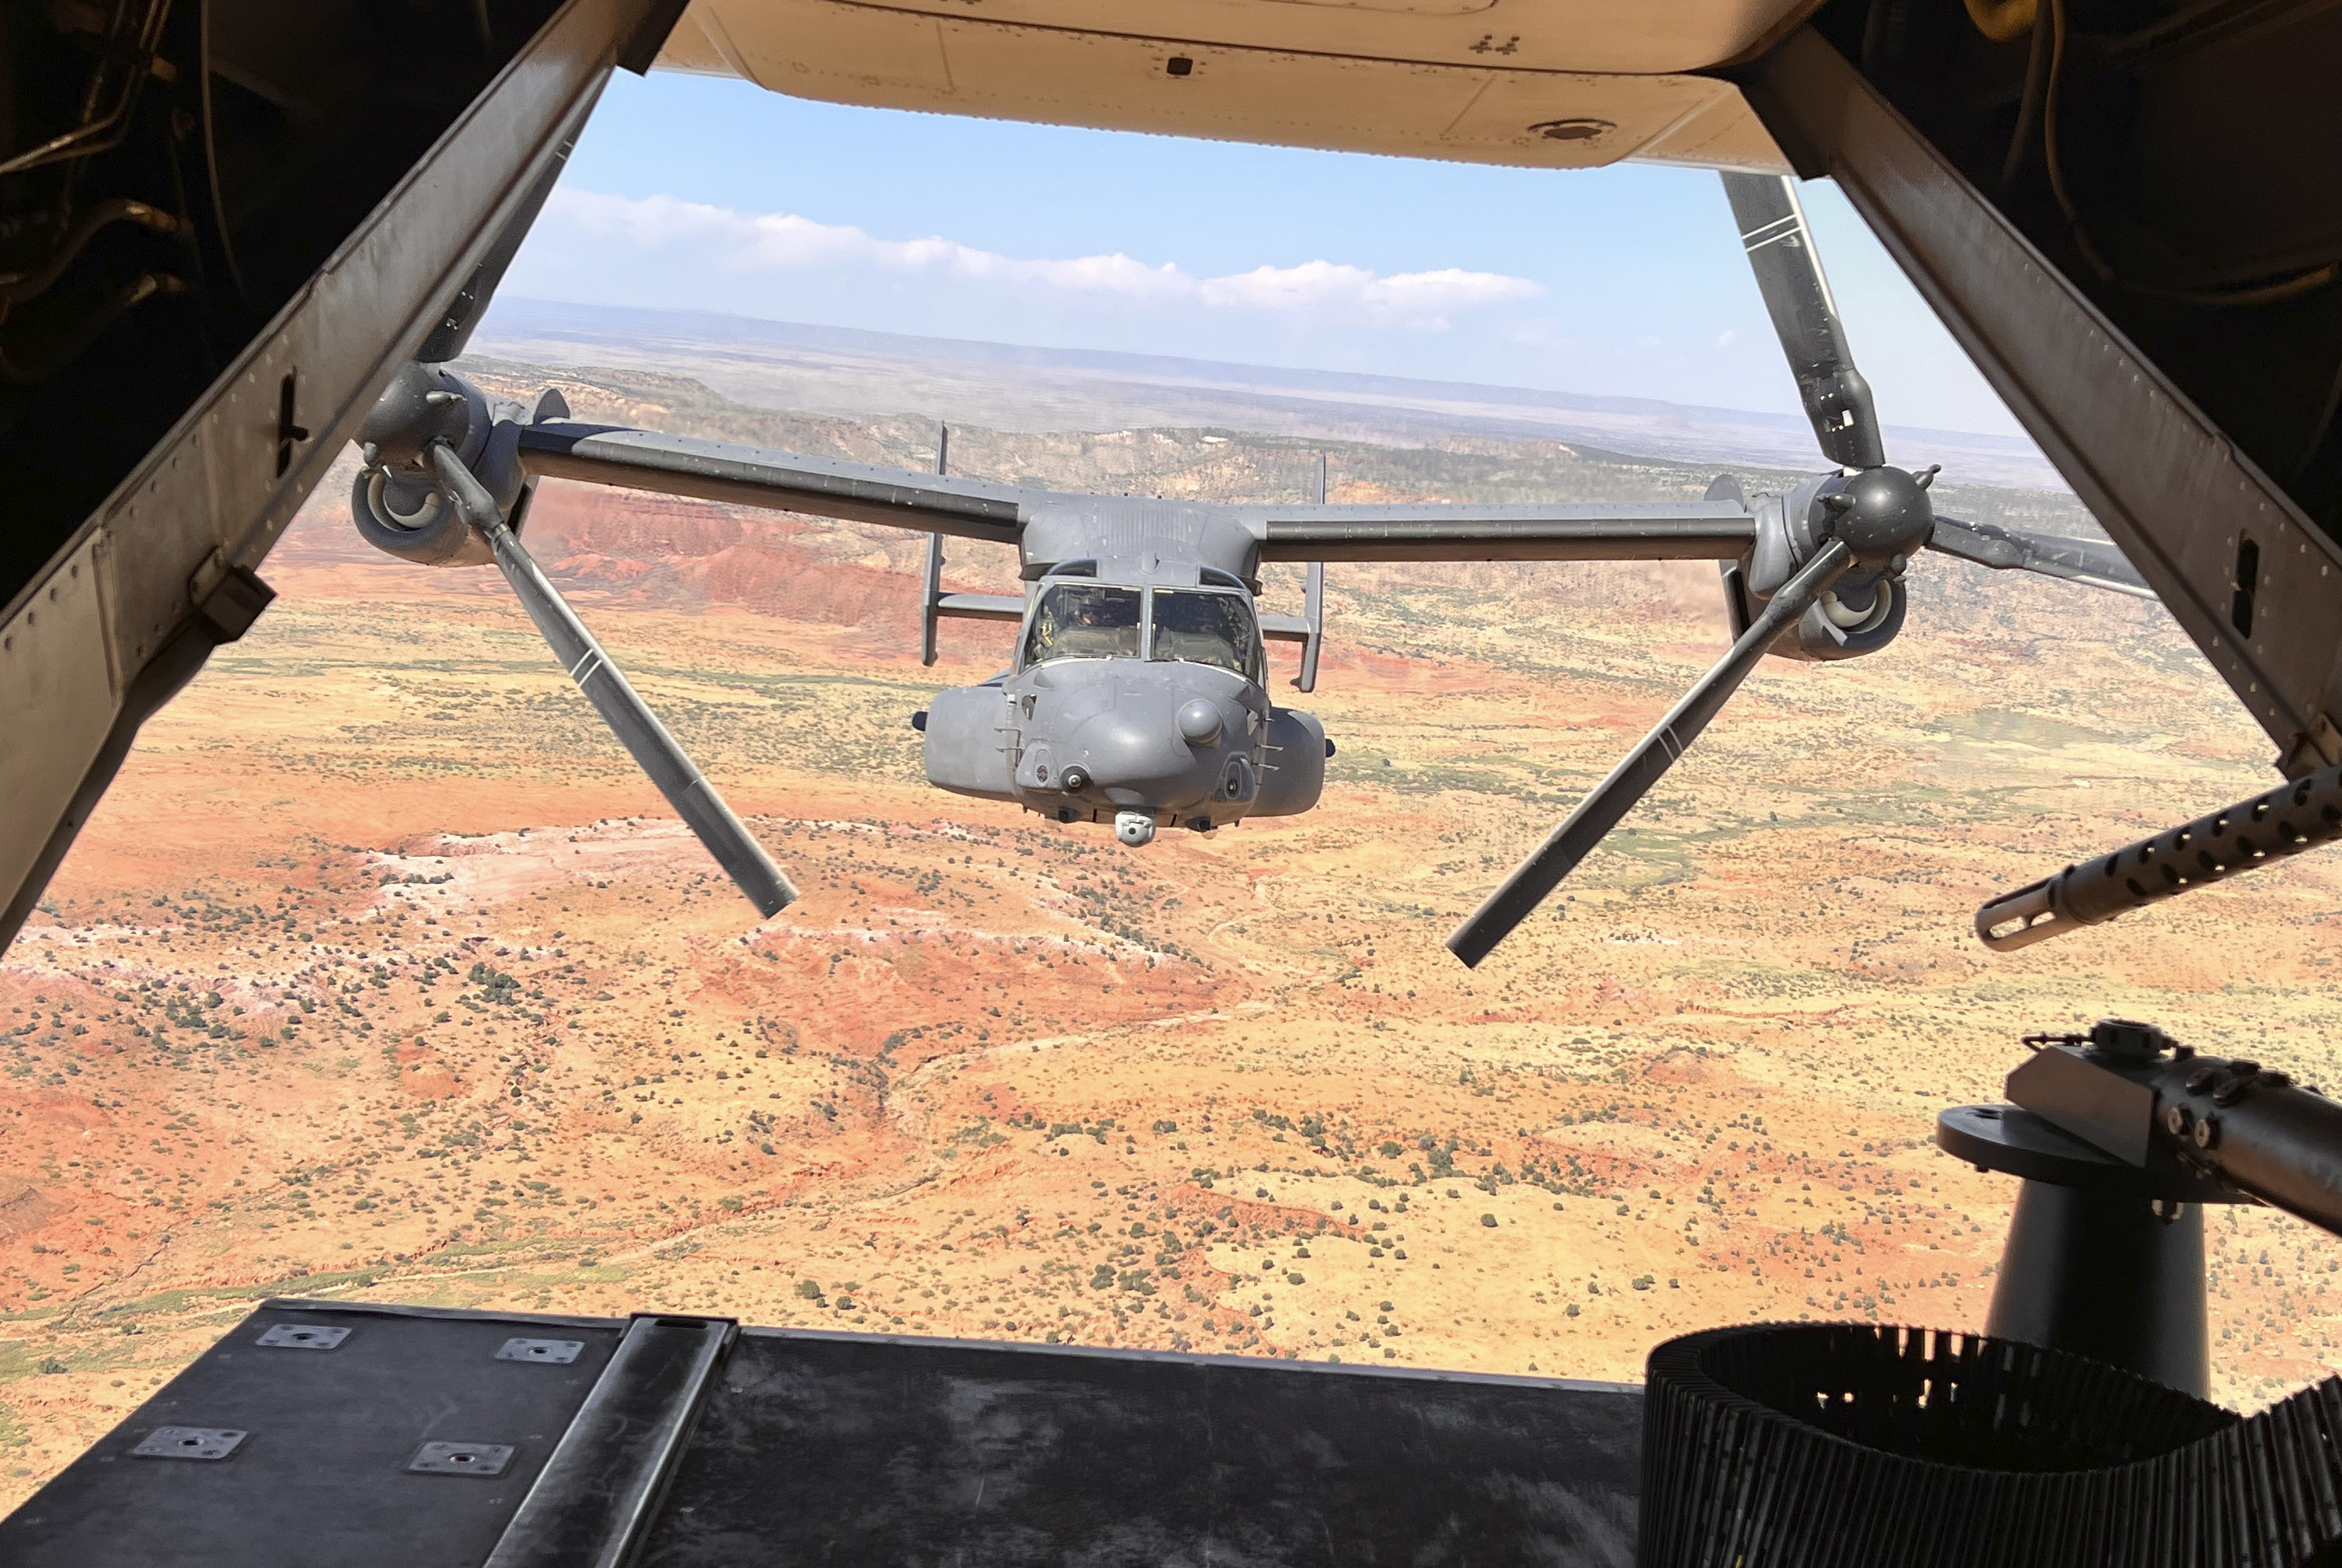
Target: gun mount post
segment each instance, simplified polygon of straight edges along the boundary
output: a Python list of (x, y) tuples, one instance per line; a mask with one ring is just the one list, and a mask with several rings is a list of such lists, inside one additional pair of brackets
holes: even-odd
[(2202, 1204), (2260, 1202), (2342, 1235), (2342, 1105), (2252, 1060), (2207, 1057), (2147, 1024), (2102, 1019), (2086, 1034), (2028, 1036), (2037, 1054), (2007, 1078), (2010, 1104), (1955, 1106), (1938, 1116), (1937, 1144), (1957, 1158), (2024, 1179), (1987, 1320), (1987, 1333), (2087, 1355), (2202, 1396), (2208, 1382)]

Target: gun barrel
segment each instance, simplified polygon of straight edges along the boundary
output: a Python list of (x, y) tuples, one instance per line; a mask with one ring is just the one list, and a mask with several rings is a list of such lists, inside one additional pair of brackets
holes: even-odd
[(2342, 836), (2342, 765), (2334, 766), (2083, 864), (1986, 903), (1976, 913), (1976, 930), (1986, 945), (1997, 951), (2012, 951), (2252, 869)]

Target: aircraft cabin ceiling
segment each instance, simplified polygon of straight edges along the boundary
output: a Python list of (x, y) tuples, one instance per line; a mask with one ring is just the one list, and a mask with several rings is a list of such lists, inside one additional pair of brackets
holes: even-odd
[(665, 68), (740, 77), (778, 93), (838, 103), (1308, 147), (1531, 166), (1588, 167), (1630, 159), (1785, 173), (1789, 166), (1733, 84), (1689, 74), (1745, 57), (1795, 24), (1810, 5), (1780, 0), (1156, 0), (1142, 7), (1100, 0), (694, 0), (659, 56)]

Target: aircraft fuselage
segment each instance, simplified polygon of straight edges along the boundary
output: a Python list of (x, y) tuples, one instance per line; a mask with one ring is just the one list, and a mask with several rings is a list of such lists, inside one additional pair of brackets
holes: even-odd
[[(922, 716), (928, 782), (957, 794), (1013, 802), (1061, 822), (1112, 822), (1125, 843), (1144, 844), (1160, 824), (1207, 831), (1250, 815), (1296, 814), (1317, 803), (1330, 750), (1321, 724), (1306, 713), (1276, 707), (1266, 690), (1266, 662), (1250, 574), (1257, 569), (1257, 542), (1198, 508), (1117, 497), (1103, 529), (1094, 511), (1079, 531), (1035, 525), (1026, 538), (1026, 604), (1012, 668), (979, 685), (942, 691)], [(1194, 558), (1226, 554), (1225, 565)]]

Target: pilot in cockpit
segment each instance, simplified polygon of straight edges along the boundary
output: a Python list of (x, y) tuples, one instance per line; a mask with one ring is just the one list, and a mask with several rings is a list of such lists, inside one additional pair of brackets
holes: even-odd
[(1036, 614), (1027, 640), (1026, 664), (1029, 665), (1053, 659), (1136, 657), (1143, 594), (1136, 589), (1094, 584), (1058, 584), (1049, 590)]

